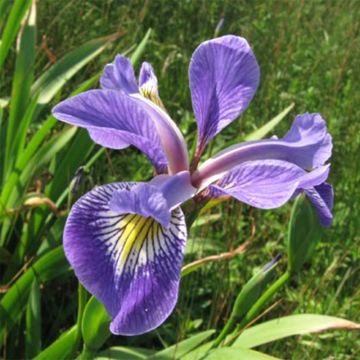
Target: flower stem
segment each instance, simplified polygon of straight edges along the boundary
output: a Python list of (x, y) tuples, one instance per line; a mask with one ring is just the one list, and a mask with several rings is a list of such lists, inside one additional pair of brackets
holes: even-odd
[(79, 347), (81, 341), (82, 333), (82, 320), (84, 311), (87, 301), (87, 292), (83, 286), (79, 283), (78, 284), (78, 303), (77, 324), (77, 331), (73, 349), (73, 353), (75, 353)]

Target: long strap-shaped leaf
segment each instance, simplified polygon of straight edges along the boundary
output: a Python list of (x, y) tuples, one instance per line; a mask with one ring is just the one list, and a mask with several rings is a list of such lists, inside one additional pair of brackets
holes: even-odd
[[(13, 76), (11, 98), (9, 118), (7, 124), (5, 163), (5, 175), (8, 170), (10, 165), (15, 162), (16, 155), (20, 151), (19, 146), (19, 141), (23, 138), (26, 133), (28, 126), (22, 122), (29, 123), (32, 115), (35, 109), (34, 104), (28, 112), (28, 117), (25, 116), (26, 108), (29, 104), (30, 90), (33, 79), (34, 64), (35, 58), (36, 30), (36, 4), (34, 0), (24, 23), (23, 24), (18, 36), (17, 53), (15, 69)], [(24, 135), (20, 134), (25, 133)]]
[(75, 49), (63, 57), (40, 76), (32, 86), (32, 94), (37, 96), (38, 103), (43, 105), (49, 103), (57, 93), (67, 82), (71, 78), (90, 61), (98, 55), (113, 41), (119, 37), (118, 33), (112, 35), (92, 40)]
[[(18, 199), (22, 197), (28, 183), (31, 178), (37, 171), (39, 169), (50, 161), (72, 138), (75, 134), (77, 129), (73, 127), (72, 128), (68, 128), (57, 136), (52, 138), (48, 143), (44, 145), (28, 163), (14, 183), (6, 183), (1, 197), (2, 205), (6, 208), (11, 208), (18, 205)], [(1, 232), (0, 242), (1, 246), (5, 243), (6, 236), (9, 226), (9, 219), (5, 219)]]
[(0, 72), (13, 42), (15, 39), (23, 19), (31, 4), (31, 0), (19, 0), (15, 1), (11, 10), (1, 38), (0, 49)]
[[(0, 302), (0, 339), (2, 339), (5, 333), (10, 331), (14, 324), (20, 319), (28, 300), (31, 287), (34, 280), (36, 278), (41, 282), (45, 282), (55, 278), (63, 274), (69, 270), (69, 266), (66, 260), (62, 246), (59, 246), (46, 254), (34, 263), (10, 288)], [(0, 348), (5, 342), (1, 340), (0, 343)]]
[(76, 325), (69, 330), (62, 334), (62, 336), (44, 350), (40, 354), (33, 359), (36, 360), (42, 360), (57, 359), (55, 360), (69, 359), (69, 355), (71, 352), (75, 342), (76, 338), (76, 333), (77, 329)]
[(245, 330), (234, 343), (233, 347), (251, 348), (291, 336), (325, 331), (333, 329), (360, 329), (360, 324), (355, 323), (341, 318), (323, 315), (311, 314), (300, 314), (296, 315), (291, 315), (268, 321), (258, 325), (253, 326)]
[(205, 352), (195, 351), (184, 357), (184, 360), (200, 360), (198, 359), (205, 360), (280, 360), (280, 359), (261, 352), (256, 351), (244, 348), (236, 348), (222, 347), (214, 350), (210, 352)]

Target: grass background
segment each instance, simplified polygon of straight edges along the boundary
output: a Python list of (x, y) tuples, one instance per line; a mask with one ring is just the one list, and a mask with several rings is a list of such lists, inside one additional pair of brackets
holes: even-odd
[[(294, 313), (320, 313), (338, 316), (360, 322), (359, 257), (360, 233), (360, 150), (360, 82), (360, 2), (355, 0), (271, 1), (150, 1), (83, 0), (71, 1), (41, 0), (38, 5), (38, 56), (37, 70), (40, 74), (50, 63), (42, 45), (46, 38), (47, 47), (57, 58), (87, 40), (120, 31), (125, 33), (114, 46), (89, 65), (69, 84), (78, 84), (98, 71), (118, 53), (122, 52), (141, 39), (150, 26), (154, 31), (142, 59), (152, 64), (159, 78), (159, 89), (162, 99), (173, 118), (185, 132), (190, 145), (195, 138), (196, 128), (192, 115), (187, 72), (191, 54), (199, 43), (213, 37), (218, 23), (222, 18), (224, 22), (219, 35), (232, 33), (247, 37), (255, 53), (261, 69), (261, 83), (257, 94), (247, 111), (218, 137), (207, 151), (207, 155), (262, 125), (294, 101), (296, 107), (275, 131), (280, 136), (288, 129), (294, 116), (305, 111), (320, 112), (327, 121), (334, 143), (330, 181), (335, 187), (335, 218), (333, 226), (324, 232), (322, 242), (315, 248), (313, 260), (277, 297), (280, 302), (264, 319)], [(191, 275), (182, 282), (179, 303), (173, 315), (160, 329), (145, 336), (130, 338), (112, 337), (109, 344), (155, 347), (172, 343), (199, 329), (221, 328), (228, 316), (235, 296), (253, 272), (279, 253), (286, 254), (286, 235), (290, 205), (274, 211), (262, 212), (236, 202), (227, 202), (212, 211), (212, 221), (200, 224), (193, 229), (190, 237), (186, 261), (235, 248), (251, 236), (252, 227), (257, 231), (247, 252), (229, 262), (210, 265)], [(287, 359), (355, 359), (360, 349), (358, 332), (333, 332), (325, 334), (282, 341), (265, 346), (259, 350)], [(44, 345), (51, 343), (61, 331), (74, 323), (76, 316), (76, 301), (69, 301), (76, 290), (76, 281), (56, 281), (46, 289), (47, 299), (44, 309), (43, 333), (48, 334)], [(98, 162), (90, 175), (93, 183), (99, 183), (147, 178), (150, 174), (150, 166), (139, 153), (131, 149), (120, 152), (108, 151), (102, 161)]]

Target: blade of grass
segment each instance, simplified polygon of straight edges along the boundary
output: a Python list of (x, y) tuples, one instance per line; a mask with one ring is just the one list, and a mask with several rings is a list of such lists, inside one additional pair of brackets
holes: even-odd
[(144, 37), (131, 56), (130, 59), (133, 65), (137, 64), (140, 58), (143, 53), (148, 42), (153, 29), (149, 28)]
[(41, 310), (40, 289), (40, 285), (36, 278), (35, 278), (32, 285), (26, 311), (26, 322), (25, 345), (25, 358), (30, 359), (37, 355), (41, 350)]
[(13, 4), (1, 38), (0, 51), (0, 72), (3, 66), (12, 44), (15, 39), (17, 34), (19, 30), (23, 19), (31, 4), (31, 0), (16, 0)]
[[(69, 266), (64, 254), (63, 247), (59, 246), (38, 259), (11, 287), (3, 297), (0, 302), (0, 322), (2, 326), (0, 328), (0, 339), (3, 339), (4, 334), (10, 332), (15, 323), (20, 320), (26, 305), (32, 284), (35, 278), (37, 278), (39, 282), (45, 282), (53, 279), (65, 273), (69, 270)], [(1, 340), (0, 347), (5, 343)]]
[(19, 150), (18, 142), (16, 142), (17, 134), (19, 134), (19, 140), (24, 136), (18, 132), (26, 132), (28, 129), (21, 126), (23, 115), (24, 117), (26, 106), (29, 104), (30, 90), (33, 78), (35, 54), (36, 32), (36, 3), (34, 0), (27, 16), (22, 26), (18, 36), (17, 53), (12, 85), (10, 110), (7, 126), (5, 158), (5, 176), (8, 169), (15, 160), (15, 156)]

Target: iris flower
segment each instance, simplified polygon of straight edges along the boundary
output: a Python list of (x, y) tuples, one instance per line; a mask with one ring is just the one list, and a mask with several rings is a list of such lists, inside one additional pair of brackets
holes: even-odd
[(154, 166), (156, 176), (148, 182), (118, 182), (96, 187), (78, 200), (71, 209), (64, 229), (64, 247), (66, 255), (78, 278), (85, 288), (104, 304), (112, 319), (110, 329), (114, 334), (135, 335), (147, 332), (159, 326), (172, 312), (177, 301), (181, 269), (187, 237), (187, 227), (180, 205), (192, 198), (229, 196), (255, 207), (263, 209), (278, 208), (301, 192), (305, 192), (316, 209), (322, 226), (329, 226), (332, 220), (331, 214), (333, 194), (331, 186), (326, 183), (330, 167), (326, 163), (331, 155), (332, 141), (322, 117), (318, 114), (305, 113), (296, 117), (290, 129), (284, 137), (242, 143), (228, 148), (201, 163), (201, 156), (207, 144), (246, 109), (255, 94), (259, 81), (259, 67), (252, 50), (245, 38), (229, 35), (203, 42), (194, 52), (189, 67), (189, 76), (192, 105), (198, 128), (198, 141), (194, 157), (190, 163), (183, 135), (168, 114), (159, 96), (157, 79), (150, 64), (143, 62), (137, 83), (130, 60), (118, 54), (113, 63), (106, 65), (100, 81), (101, 89), (87, 91), (62, 102), (53, 109), (54, 116), (63, 122), (87, 129), (91, 138), (98, 144), (111, 149), (122, 149), (131, 145), (143, 152)]

